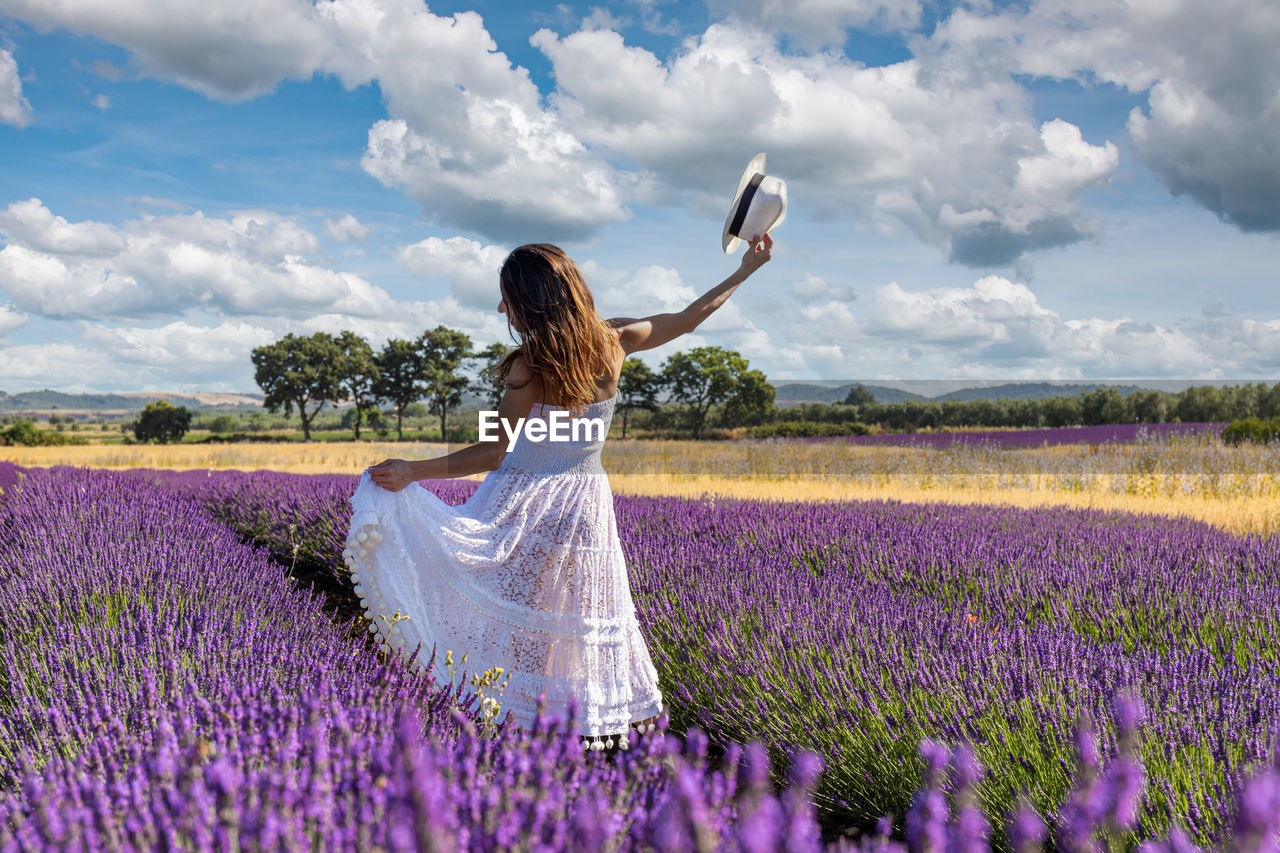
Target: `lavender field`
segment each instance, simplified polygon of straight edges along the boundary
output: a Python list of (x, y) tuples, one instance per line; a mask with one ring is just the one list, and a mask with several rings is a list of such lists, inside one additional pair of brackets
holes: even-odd
[[(940, 850), (944, 848), (1053, 849), (1270, 849), (1280, 828), (1280, 760), (1272, 737), (1280, 728), (1280, 538), (1232, 535), (1199, 523), (1094, 512), (852, 502), (823, 504), (615, 497), (637, 607), (673, 715), (656, 734), (632, 737), (627, 750), (584, 752), (567, 721), (550, 714), (535, 734), (487, 724), (465, 683), (436, 685), (410, 662), (374, 651), (340, 557), (355, 477), (0, 467), (0, 590), (6, 616), (0, 650), (0, 847), (7, 849), (221, 849)], [(475, 482), (426, 483), (451, 504), (466, 500)]]

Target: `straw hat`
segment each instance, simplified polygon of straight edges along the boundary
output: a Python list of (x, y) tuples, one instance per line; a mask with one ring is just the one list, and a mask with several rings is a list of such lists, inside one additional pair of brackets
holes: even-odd
[(786, 186), (782, 180), (764, 174), (766, 155), (761, 153), (753, 158), (742, 175), (725, 221), (722, 237), (722, 247), (725, 253), (731, 253), (736, 250), (739, 244), (753, 236), (762, 237), (784, 220), (786, 211)]

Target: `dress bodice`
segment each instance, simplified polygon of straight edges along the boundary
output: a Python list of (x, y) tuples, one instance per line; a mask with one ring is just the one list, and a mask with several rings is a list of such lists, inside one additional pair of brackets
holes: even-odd
[[(518, 469), (541, 475), (574, 474), (605, 474), (600, 458), (618, 396), (616, 392), (612, 398), (590, 404), (581, 416), (575, 418), (567, 407), (550, 406), (544, 403), (534, 404), (526, 421), (541, 421), (547, 423), (546, 438), (538, 442), (527, 437), (522, 429), (510, 451), (506, 453), (500, 467)], [(566, 440), (551, 440), (553, 432), (564, 436)], [(593, 419), (598, 419), (603, 428), (591, 426)], [(558, 411), (565, 413), (557, 417), (553, 414)]]

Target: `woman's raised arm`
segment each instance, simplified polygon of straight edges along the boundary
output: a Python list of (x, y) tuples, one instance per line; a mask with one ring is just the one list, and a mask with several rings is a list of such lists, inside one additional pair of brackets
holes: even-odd
[(739, 268), (732, 274), (682, 311), (659, 314), (640, 319), (630, 318), (614, 318), (608, 321), (619, 331), (619, 340), (627, 354), (657, 347), (692, 331), (725, 302), (737, 287), (771, 258), (772, 238), (766, 233), (762, 240), (751, 240)]

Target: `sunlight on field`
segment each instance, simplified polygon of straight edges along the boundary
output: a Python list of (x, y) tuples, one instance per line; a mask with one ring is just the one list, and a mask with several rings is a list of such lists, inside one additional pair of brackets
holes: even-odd
[(429, 458), (447, 452), (443, 444), (413, 443), (346, 442), (342, 443), (248, 443), (217, 445), (96, 445), (53, 447), (0, 447), (0, 460), (33, 466), (69, 465), (121, 469), (142, 467), (180, 470), (209, 469), (270, 470), (293, 473), (342, 473), (359, 474), (367, 467), (388, 458)]
[[(1005, 449), (982, 445), (960, 445), (943, 449), (853, 446), (839, 441), (610, 441), (603, 450), (603, 461), (616, 494), (716, 496), (816, 501), (849, 499), (989, 503), (1024, 507), (1069, 506), (1194, 518), (1234, 532), (1272, 532), (1280, 530), (1280, 449), (1247, 445), (1231, 448), (1212, 438), (1150, 439), (1131, 444)], [(349, 442), (345, 443), (136, 446), (0, 447), (0, 459), (33, 466), (68, 465), (114, 468), (133, 468), (274, 470), (295, 473), (356, 473), (385, 458), (430, 458), (463, 446), (434, 443)]]
[(733, 478), (610, 474), (610, 484), (615, 494), (697, 497), (724, 497), (773, 500), (823, 501), (838, 500), (894, 500), (904, 502), (935, 502), (955, 504), (990, 504), (1029, 508), (1059, 506), (1189, 518), (1211, 524), (1234, 533), (1268, 533), (1280, 530), (1280, 496), (1237, 498), (1147, 496), (1099, 491), (1070, 492), (950, 487), (941, 484), (926, 488), (904, 484), (867, 485), (826, 480), (803, 479), (770, 481)]

